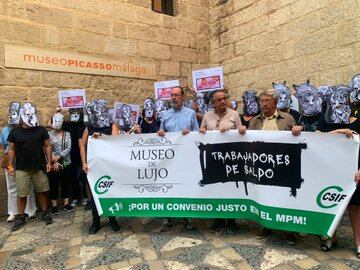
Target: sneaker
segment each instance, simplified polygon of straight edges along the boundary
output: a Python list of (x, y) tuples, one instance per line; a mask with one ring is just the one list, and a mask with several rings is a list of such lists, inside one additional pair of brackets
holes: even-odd
[(110, 219), (109, 222), (111, 227), (114, 232), (118, 232), (120, 229), (120, 227), (116, 219), (114, 218), (115, 219)]
[(270, 229), (263, 227), (265, 228), (260, 229), (262, 230), (256, 234), (256, 238), (259, 239), (263, 239), (267, 237), (271, 234), (272, 231)]
[(285, 233), (285, 241), (290, 245), (295, 245), (297, 241), (297, 240), (294, 233)]
[(216, 232), (220, 231), (224, 223), (224, 220), (222, 219), (215, 219), (215, 220), (210, 227), (210, 231), (212, 232)]
[(28, 213), (28, 218), (31, 219), (32, 219), (37, 217), (36, 212), (36, 210), (33, 212)]
[(78, 205), (78, 200), (72, 200), (72, 201), (70, 205), (70, 206), (75, 207), (76, 207), (77, 203)]
[(195, 227), (189, 218), (185, 218), (184, 221), (185, 222), (184, 227), (188, 230), (194, 230), (195, 228)]
[(91, 227), (90, 225), (88, 232), (89, 230), (89, 234), (95, 234), (99, 231), (100, 227), (100, 224), (98, 223), (92, 223)]
[(69, 213), (74, 211), (74, 208), (70, 205), (68, 204), (64, 206), (64, 210)]
[(236, 225), (234, 221), (228, 221), (227, 225), (226, 226), (226, 230), (228, 234), (235, 234), (236, 232)]
[(82, 205), (85, 206), (88, 204), (88, 199), (86, 198), (82, 200)]
[(12, 231), (16, 231), (20, 229), (26, 224), (25, 215), (18, 215), (15, 220), (15, 222), (11, 229)]
[(42, 219), (45, 225), (49, 225), (53, 223), (53, 220), (49, 213), (45, 213), (45, 211), (42, 215)]
[(16, 215), (9, 215), (8, 219), (7, 217), (7, 222), (11, 222), (15, 221), (16, 217)]
[(55, 215), (59, 215), (58, 206), (52, 206), (51, 212)]
[(173, 225), (173, 219), (164, 219), (160, 231), (163, 232), (169, 231), (170, 229)]

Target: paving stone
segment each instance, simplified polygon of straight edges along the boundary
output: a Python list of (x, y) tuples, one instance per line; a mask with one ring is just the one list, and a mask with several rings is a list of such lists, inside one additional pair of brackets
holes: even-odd
[(144, 259), (147, 261), (153, 261), (157, 259), (158, 257), (155, 251), (151, 249), (144, 249), (143, 252)]
[(235, 251), (239, 253), (246, 261), (249, 265), (255, 269), (259, 269), (261, 263), (263, 259), (263, 255), (265, 254), (265, 249), (264, 247), (254, 246), (244, 246), (240, 244), (230, 244), (231, 247), (235, 249)]
[(51, 245), (41, 246), (36, 248), (35, 252), (40, 253), (40, 252), (43, 253), (48, 252), (54, 249), (55, 247), (55, 245), (53, 244)]
[(139, 257), (135, 257), (137, 258), (131, 258), (129, 261), (130, 265), (136, 265), (141, 263), (142, 261), (143, 260)]
[(222, 249), (221, 252), (223, 255), (231, 261), (236, 262), (244, 259), (232, 248), (224, 248), (226, 249)]
[(310, 258), (305, 259), (301, 260), (295, 262), (294, 264), (304, 269), (310, 269), (314, 267), (319, 265), (319, 262)]
[(130, 267), (130, 263), (127, 261), (124, 261), (120, 262), (114, 263), (110, 265), (110, 269), (114, 269), (115, 270), (123, 268), (128, 268)]
[(329, 264), (330, 267), (335, 270), (350, 270), (353, 269), (349, 266), (343, 263), (339, 262), (333, 262)]
[(118, 249), (116, 248), (112, 248), (107, 250), (89, 263), (89, 265), (95, 267), (95, 266), (104, 265), (110, 265), (110, 264), (122, 261), (126, 261), (137, 257), (137, 254), (130, 251)]
[(73, 257), (69, 259), (65, 262), (66, 269), (71, 269), (75, 267), (79, 267), (81, 263), (81, 262), (80, 258)]

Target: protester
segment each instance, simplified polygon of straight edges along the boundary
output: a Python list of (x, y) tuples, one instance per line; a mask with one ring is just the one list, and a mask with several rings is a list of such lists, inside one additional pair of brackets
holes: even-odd
[(156, 117), (154, 100), (150, 98), (147, 98), (144, 102), (143, 111), (141, 116), (138, 121), (138, 125), (140, 126), (141, 133), (155, 133), (159, 130), (160, 126), (160, 122)]
[(243, 100), (243, 113), (241, 116), (241, 120), (242, 124), (248, 128), (250, 123), (250, 122), (254, 116), (258, 115), (260, 111), (259, 103), (258, 102), (258, 98), (256, 95), (257, 92), (253, 90), (249, 90), (244, 92), (242, 96)]
[(299, 112), (295, 110), (291, 109), (292, 102), (290, 89), (286, 86), (286, 81), (282, 82), (284, 83), (272, 83), (273, 89), (277, 91), (278, 95), (278, 98), (277, 107), (280, 111), (288, 113), (295, 119), (296, 123), (298, 123), (300, 116), (301, 116)]
[[(223, 133), (231, 129), (237, 129), (242, 130), (241, 133), (245, 133), (246, 127), (242, 126), (239, 114), (235, 110), (228, 108), (227, 102), (229, 99), (226, 92), (223, 90), (214, 90), (210, 96), (212, 105), (214, 109), (206, 113), (203, 118), (199, 131), (204, 134), (205, 134), (207, 130), (218, 130)], [(212, 232), (219, 231), (226, 223), (226, 229), (229, 234), (235, 234), (236, 228), (235, 219), (216, 219), (213, 223), (210, 228)]]
[[(256, 130), (279, 131), (291, 131), (296, 124), (294, 118), (289, 114), (281, 111), (277, 109), (278, 95), (274, 89), (270, 89), (263, 92), (259, 95), (259, 101), (261, 109), (261, 114), (255, 117), (251, 120), (248, 130)], [(270, 229), (263, 227), (261, 231), (257, 234), (257, 238), (260, 239), (266, 238), (272, 232)], [(296, 239), (293, 233), (285, 232), (286, 238), (286, 242), (292, 245), (296, 244)]]
[(52, 118), (51, 125), (53, 130), (49, 131), (50, 141), (52, 148), (52, 160), (53, 170), (50, 172), (48, 174), (50, 186), (50, 196), (52, 207), (52, 213), (56, 215), (59, 214), (58, 207), (58, 202), (59, 186), (61, 190), (61, 197), (64, 201), (64, 209), (66, 212), (70, 212), (74, 211), (73, 207), (70, 204), (69, 200), (70, 196), (71, 176), (71, 161), (70, 156), (71, 146), (72, 142), (70, 133), (62, 130), (62, 126), (64, 121), (64, 116), (60, 113), (56, 113)]
[[(80, 147), (80, 151), (82, 163), (82, 167), (83, 171), (87, 174), (89, 170), (87, 162), (86, 145), (87, 145), (88, 137), (91, 136), (95, 138), (103, 134), (108, 135), (119, 135), (119, 130), (116, 123), (110, 124), (110, 119), (111, 117), (106, 106), (107, 106), (107, 100), (93, 100), (86, 105), (86, 109), (89, 116), (89, 123), (85, 129), (82, 136)], [(99, 231), (100, 227), (100, 217), (97, 210), (95, 205), (94, 198), (91, 198), (90, 205), (91, 203), (92, 217), (92, 224), (89, 229), (89, 234), (95, 234)], [(117, 222), (116, 217), (109, 217), (109, 222), (111, 227), (114, 232), (119, 231), (120, 228)]]
[[(344, 86), (338, 86), (334, 87), (330, 87), (328, 91), (324, 95), (325, 100), (327, 103), (327, 110), (319, 122), (317, 130), (322, 132), (339, 133), (344, 133), (348, 136), (352, 137), (352, 132), (360, 133), (360, 119), (351, 115), (351, 111), (349, 101), (350, 94), (352, 90), (350, 87)], [(353, 227), (356, 245), (357, 245), (359, 249), (360, 243), (360, 189), (358, 186), (348, 206), (349, 217)], [(321, 237), (321, 249), (324, 251), (329, 251), (336, 245), (338, 240), (335, 233), (332, 238), (326, 237)], [(357, 251), (357, 256), (359, 256), (359, 250)], [(360, 158), (358, 166), (360, 168)]]
[(298, 98), (302, 112), (303, 112), (299, 118), (298, 123), (302, 128), (303, 131), (315, 131), (319, 122), (321, 117), (322, 107), (322, 99), (318, 91), (318, 89), (311, 85), (309, 79), (305, 83), (298, 85), (293, 85), (296, 92), (295, 96)]
[(70, 164), (71, 172), (71, 200), (72, 198), (71, 206), (75, 207), (82, 197), (82, 204), (85, 205), (87, 204), (86, 179), (81, 169), (81, 163), (80, 150), (78, 141), (79, 133), (82, 135), (83, 130), (84, 126), (83, 113), (83, 109), (69, 109), (70, 121), (65, 121), (62, 126), (62, 130), (69, 132), (71, 137), (71, 149), (70, 153), (71, 165)]
[[(15, 181), (15, 177), (9, 174), (7, 169), (9, 160), (8, 155), (9, 147), (9, 143), (7, 140), (9, 134), (12, 129), (19, 126), (20, 122), (20, 116), (19, 112), (20, 108), (20, 102), (11, 102), (9, 109), (9, 114), (8, 125), (2, 129), (0, 136), (0, 143), (2, 154), (2, 167), (4, 171), (7, 186), (8, 202), (8, 215), (7, 221), (10, 222), (14, 221), (18, 213), (17, 192)], [(25, 211), (29, 218), (35, 218), (37, 209), (33, 187), (31, 187), (30, 195), (27, 197), (27, 201)]]
[[(27, 197), (31, 192), (31, 183), (32, 183), (38, 196), (38, 201), (43, 212), (42, 219), (46, 225), (51, 224), (53, 221), (48, 212), (47, 205), (47, 192), (49, 189), (49, 183), (45, 172), (50, 172), (52, 168), (51, 162), (52, 158), (51, 153), (51, 147), (48, 133), (45, 128), (39, 125), (38, 117), (36, 113), (36, 108), (30, 103), (25, 103), (20, 110), (20, 115), (21, 119), (20, 126), (11, 130), (8, 137), (9, 145), (9, 159), (8, 172), (11, 177), (15, 175), (15, 179), (18, 196), (18, 215), (12, 228), (13, 231), (19, 230), (26, 224), (24, 212), (27, 201)], [(44, 153), (46, 153), (46, 160)]]
[[(194, 110), (188, 108), (183, 105), (185, 99), (185, 95), (184, 90), (180, 87), (176, 87), (171, 90), (171, 100), (172, 108), (169, 110), (163, 113), (161, 120), (160, 130), (156, 133), (160, 136), (165, 136), (165, 132), (180, 132), (184, 135), (188, 134), (191, 131), (199, 131), (199, 126), (196, 118), (196, 114)], [(173, 219), (169, 218), (164, 220), (161, 231), (168, 231), (173, 225)], [(187, 229), (194, 229), (190, 222), (187, 219), (185, 225)]]

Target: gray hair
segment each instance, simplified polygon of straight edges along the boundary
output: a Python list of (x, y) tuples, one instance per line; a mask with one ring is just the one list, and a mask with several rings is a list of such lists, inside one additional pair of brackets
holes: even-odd
[(262, 96), (269, 96), (277, 101), (279, 96), (277, 91), (273, 89), (270, 89), (263, 91), (259, 94), (259, 99)]

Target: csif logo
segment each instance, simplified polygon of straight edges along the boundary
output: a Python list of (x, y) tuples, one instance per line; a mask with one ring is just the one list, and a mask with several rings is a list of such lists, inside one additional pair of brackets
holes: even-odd
[(332, 208), (336, 206), (347, 197), (347, 195), (342, 193), (344, 189), (338, 186), (330, 186), (325, 188), (318, 194), (316, 201), (319, 207), (327, 209)]
[(96, 194), (100, 195), (105, 194), (114, 183), (114, 181), (111, 181), (111, 177), (107, 175), (103, 175), (105, 176), (100, 177), (96, 182), (94, 186), (94, 190)]

